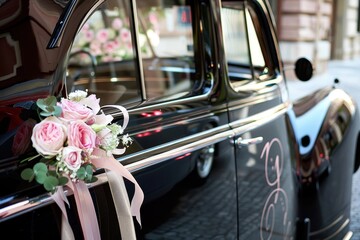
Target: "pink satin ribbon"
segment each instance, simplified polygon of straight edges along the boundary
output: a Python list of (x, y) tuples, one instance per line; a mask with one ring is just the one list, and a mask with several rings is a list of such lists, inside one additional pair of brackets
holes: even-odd
[(94, 165), (98, 167), (110, 170), (123, 177), (127, 179), (133, 183), (135, 187), (135, 190), (134, 195), (131, 201), (131, 212), (133, 216), (135, 216), (139, 224), (141, 225), (140, 212), (140, 208), (142, 204), (144, 197), (143, 191), (142, 190), (139, 185), (135, 179), (127, 169), (113, 157), (112, 156), (110, 157), (106, 155), (106, 152), (99, 149), (95, 149), (93, 153), (96, 157), (92, 157), (91, 160)]
[[(144, 199), (144, 195), (142, 190), (135, 179), (127, 169), (112, 156), (108, 156), (105, 151), (99, 149), (95, 149), (92, 154), (91, 161), (97, 168), (101, 168), (109, 170), (113, 176), (108, 175), (110, 188), (112, 192), (112, 196), (118, 196), (120, 199), (113, 199), (117, 213), (122, 239), (135, 239), (135, 231), (133, 227), (132, 217), (127, 214), (129, 212), (135, 217), (141, 226), (140, 212), (140, 208)], [(100, 232), (94, 205), (89, 191), (85, 183), (80, 181), (75, 183), (69, 180), (67, 186), (73, 191), (77, 207), (77, 209), (85, 240), (100, 240)], [(62, 188), (63, 187), (59, 187), (52, 197), (62, 211), (62, 239), (74, 239), (72, 230), (68, 222), (65, 203), (69, 204)], [(135, 188), (134, 196), (131, 201), (131, 205), (128, 204), (127, 194), (122, 177), (127, 179), (134, 184)], [(129, 120), (129, 116), (127, 110), (121, 106), (112, 105), (102, 106), (107, 107), (116, 108), (122, 112), (124, 117), (122, 129), (125, 129)], [(129, 226), (125, 230), (123, 226)]]

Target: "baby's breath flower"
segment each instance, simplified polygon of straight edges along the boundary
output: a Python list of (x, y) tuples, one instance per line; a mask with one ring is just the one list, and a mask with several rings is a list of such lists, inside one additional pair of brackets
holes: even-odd
[(124, 129), (122, 128), (123, 127), (117, 124), (112, 124), (106, 127), (109, 128), (111, 130), (112, 134), (116, 135), (116, 136), (120, 134), (123, 134)]
[(124, 134), (121, 138), (122, 144), (127, 147), (134, 141), (129, 137), (129, 136), (127, 133), (125, 136)]
[(116, 149), (116, 148), (119, 144), (119, 140), (115, 134), (111, 134), (111, 136), (109, 136), (103, 139), (103, 143), (102, 148), (107, 151), (112, 151), (110, 150)]
[(69, 100), (73, 101), (78, 102), (83, 99), (87, 97), (87, 92), (80, 90), (76, 90), (75, 92), (71, 92), (69, 95)]
[(59, 161), (62, 159), (62, 154), (60, 152), (57, 156), (56, 154), (56, 160)]

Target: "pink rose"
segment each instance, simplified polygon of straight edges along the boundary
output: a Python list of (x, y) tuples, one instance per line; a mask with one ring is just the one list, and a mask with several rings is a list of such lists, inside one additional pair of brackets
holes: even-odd
[(93, 117), (93, 111), (82, 104), (77, 102), (72, 101), (63, 98), (60, 103), (57, 104), (62, 108), (62, 110), (61, 117), (69, 121), (76, 120), (80, 120), (84, 121), (84, 122)]
[(94, 31), (90, 30), (88, 30), (83, 33), (84, 35), (85, 40), (88, 42), (92, 41), (94, 39), (95, 35)]
[(74, 146), (88, 152), (91, 152), (95, 146), (96, 142), (96, 134), (92, 128), (85, 123), (81, 121), (74, 121), (69, 124), (68, 129), (68, 142), (69, 146)]
[(101, 44), (100, 43), (96, 41), (92, 41), (90, 44), (90, 49), (93, 55), (98, 55), (102, 54), (101, 48)]
[(113, 28), (118, 30), (122, 28), (123, 24), (122, 20), (119, 18), (115, 18), (112, 23), (112, 26)]
[(32, 119), (28, 119), (20, 125), (16, 132), (15, 136), (13, 140), (12, 151), (14, 155), (20, 155), (26, 152), (30, 145), (32, 132), (33, 129), (36, 124), (36, 121)]
[(31, 139), (34, 147), (37, 151), (44, 156), (51, 157), (57, 155), (61, 151), (66, 140), (66, 127), (55, 117), (51, 116), (37, 124), (34, 127)]
[(120, 33), (120, 37), (123, 42), (130, 42), (131, 40), (131, 34), (129, 30), (124, 28), (122, 29), (121, 29)]
[(104, 52), (109, 54), (113, 53), (116, 49), (116, 46), (114, 42), (113, 41), (109, 41), (109, 42), (103, 44), (103, 50)]
[(75, 171), (76, 171), (80, 168), (81, 164), (81, 154), (82, 150), (76, 147), (72, 146), (68, 146), (63, 148), (62, 160), (70, 170)]
[(105, 43), (109, 38), (109, 33), (108, 29), (100, 29), (96, 34), (96, 36), (97, 40), (101, 43)]
[(156, 14), (154, 13), (150, 13), (149, 16), (149, 20), (151, 24), (156, 25), (158, 22), (158, 18)]

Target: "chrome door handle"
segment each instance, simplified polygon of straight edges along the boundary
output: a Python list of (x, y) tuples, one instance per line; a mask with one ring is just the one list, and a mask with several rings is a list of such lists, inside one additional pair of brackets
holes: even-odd
[(263, 137), (259, 136), (261, 137), (250, 138), (248, 139), (244, 139), (240, 137), (239, 138), (235, 140), (235, 143), (239, 148), (244, 147), (251, 145), (258, 144), (263, 142)]

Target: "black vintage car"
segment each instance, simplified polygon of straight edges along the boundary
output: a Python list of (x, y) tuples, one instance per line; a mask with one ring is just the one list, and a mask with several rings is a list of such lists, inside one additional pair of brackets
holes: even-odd
[[(289, 99), (271, 11), (267, 2), (260, 0), (129, 0), (1, 0), (0, 5), (0, 226), (1, 239), (61, 239), (61, 212), (41, 185), (20, 179), (20, 172), (30, 164), (20, 161), (35, 154), (30, 142), (31, 129), (39, 118), (33, 107), (35, 101), (48, 95), (63, 96), (74, 90), (86, 90), (99, 96), (102, 104), (123, 105), (130, 112), (130, 122), (126, 131), (134, 141), (118, 159), (134, 176), (144, 191), (145, 199), (141, 210), (142, 228), (135, 222), (138, 239), (340, 239), (352, 237), (349, 231), (352, 175), (359, 165), (358, 147), (359, 123), (358, 111), (353, 99), (340, 89), (329, 86), (293, 103)], [(105, 173), (99, 169), (97, 173), (98, 181), (89, 186), (97, 214), (102, 239), (120, 239), (119, 228)], [(83, 237), (70, 191), (69, 220), (77, 240)], [(302, 58), (295, 67), (300, 79), (310, 79), (312, 72), (308, 62)], [(112, 110), (112, 115), (121, 123), (123, 115)], [(130, 197), (132, 193), (132, 185), (126, 182)]]

